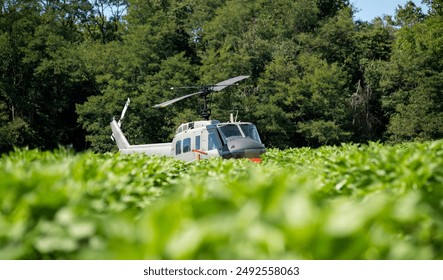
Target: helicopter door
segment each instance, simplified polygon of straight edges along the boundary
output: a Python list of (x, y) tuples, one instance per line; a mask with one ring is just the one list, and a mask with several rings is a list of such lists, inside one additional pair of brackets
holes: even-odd
[(177, 155), (181, 154), (181, 140), (179, 140), (176, 142), (175, 149), (175, 155)]
[(207, 146), (208, 154), (211, 156), (219, 156), (221, 152), (222, 144), (217, 132), (215, 128), (210, 128), (212, 129), (208, 129), (208, 133), (207, 138), (208, 136)]
[(194, 159), (194, 154), (192, 151), (192, 141), (191, 136), (189, 136), (176, 141), (175, 146), (175, 150), (174, 154), (175, 158), (186, 161), (190, 161)]
[(214, 131), (214, 133), (209, 133), (208, 136), (208, 150), (212, 150), (217, 149), (219, 145), (218, 146), (217, 136)]

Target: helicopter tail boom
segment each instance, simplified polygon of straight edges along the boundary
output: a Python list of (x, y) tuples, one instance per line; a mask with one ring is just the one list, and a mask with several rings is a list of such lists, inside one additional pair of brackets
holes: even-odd
[(126, 138), (116, 120), (113, 120), (110, 124), (113, 132), (111, 138), (116, 142), (120, 152), (124, 154), (143, 153), (148, 155), (169, 156), (171, 155), (171, 143), (161, 143), (149, 144), (135, 145), (131, 145)]

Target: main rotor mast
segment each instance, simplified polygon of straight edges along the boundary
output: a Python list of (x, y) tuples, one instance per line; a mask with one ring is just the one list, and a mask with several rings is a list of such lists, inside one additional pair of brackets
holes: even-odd
[(204, 88), (202, 91), (204, 92), (201, 95), (201, 96), (203, 99), (203, 106), (201, 110), (200, 115), (203, 119), (208, 120), (210, 120), (209, 119), (211, 115), (211, 109), (209, 108), (208, 107), (207, 99), (209, 95), (211, 92), (208, 88)]

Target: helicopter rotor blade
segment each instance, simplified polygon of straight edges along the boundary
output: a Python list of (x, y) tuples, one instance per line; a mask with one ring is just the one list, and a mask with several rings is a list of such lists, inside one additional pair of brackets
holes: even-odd
[(242, 80), (251, 77), (249, 76), (236, 76), (238, 77), (231, 78), (229, 79), (218, 83), (213, 86), (212, 91), (220, 91), (228, 86), (232, 85)]
[(170, 105), (176, 102), (189, 97), (200, 94), (208, 94), (208, 93), (216, 91), (217, 92), (244, 79), (251, 77), (249, 76), (239, 76), (226, 80), (218, 83), (214, 85), (208, 86), (201, 86), (202, 90), (198, 92), (193, 93), (179, 97), (169, 100), (159, 104), (154, 105), (153, 107), (158, 108), (162, 108)]
[(203, 91), (198, 91), (200, 92), (197, 92), (186, 95), (169, 100), (159, 104), (154, 105), (153, 107), (158, 108), (162, 108), (170, 105), (176, 102), (189, 97), (203, 93)]

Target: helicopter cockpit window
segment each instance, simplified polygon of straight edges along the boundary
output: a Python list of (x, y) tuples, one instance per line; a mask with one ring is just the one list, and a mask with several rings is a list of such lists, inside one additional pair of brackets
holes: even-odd
[(176, 155), (181, 154), (181, 140), (180, 140), (176, 142), (176, 149), (175, 151)]
[(233, 124), (228, 124), (226, 125), (222, 125), (218, 127), (220, 131), (224, 138), (228, 138), (238, 136), (238, 137), (242, 137), (243, 136), (240, 131), (237, 125)]
[(240, 124), (240, 126), (245, 136), (245, 137), (249, 137), (261, 143), (261, 140), (259, 136), (258, 132), (256, 128), (253, 124)]
[(187, 138), (183, 140), (183, 153), (186, 153), (191, 151), (191, 138)]

